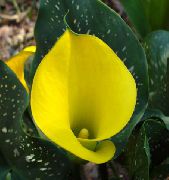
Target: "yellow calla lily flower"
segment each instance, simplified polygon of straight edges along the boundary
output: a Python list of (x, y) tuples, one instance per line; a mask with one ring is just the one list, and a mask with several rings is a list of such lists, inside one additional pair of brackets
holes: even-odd
[(97, 37), (89, 35), (79, 35), (75, 34), (69, 30), (67, 30), (43, 59), (36, 71), (32, 85), (31, 100), (31, 107), (33, 116), (36, 124), (44, 134), (45, 136), (58, 145), (81, 159), (87, 160), (98, 164), (103, 163), (111, 159), (114, 155), (115, 151), (115, 147), (113, 143), (107, 139), (118, 133), (128, 122), (131, 117), (135, 107), (136, 99), (136, 85), (134, 79), (126, 67), (110, 47)]
[(29, 91), (29, 90), (24, 77), (24, 65), (26, 61), (29, 57), (35, 53), (36, 49), (36, 47), (34, 46), (29, 46), (19, 53), (11, 58), (7, 61), (6, 62), (7, 65), (13, 70), (17, 77), (26, 89), (28, 93)]

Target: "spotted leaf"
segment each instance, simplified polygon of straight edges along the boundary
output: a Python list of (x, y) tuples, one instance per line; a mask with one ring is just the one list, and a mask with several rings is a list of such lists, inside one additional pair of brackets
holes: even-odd
[(169, 148), (169, 132), (166, 127), (166, 126), (163, 121), (159, 118), (155, 118), (147, 120), (144, 126), (146, 130), (146, 134), (149, 140), (150, 149), (151, 157), (151, 163), (152, 167), (160, 165), (168, 156)]
[[(148, 179), (152, 176), (153, 177), (157, 177), (160, 175), (160, 171), (155, 173), (155, 170), (157, 170), (157, 167), (160, 167), (162, 162), (168, 157), (169, 145), (169, 133), (163, 121), (159, 118), (158, 118), (152, 117), (154, 118), (146, 119), (145, 121), (142, 125), (140, 129), (138, 129), (132, 135), (128, 144), (126, 152), (125, 151), (127, 165), (129, 170), (130, 176), (133, 179)], [(156, 115), (157, 111), (156, 114), (154, 111), (154, 115)]]
[(149, 92), (150, 96), (149, 103), (149, 108), (158, 109), (162, 111), (165, 115), (169, 115), (169, 108), (168, 110), (169, 104), (169, 71), (168, 67), (169, 51), (169, 32), (165, 31), (155, 31), (147, 36), (144, 43), (145, 48), (147, 56), (147, 58), (149, 66)]
[(8, 163), (12, 170), (16, 175), (22, 179), (41, 179), (43, 180), (56, 178), (59, 179), (65, 179), (69, 172), (69, 163), (64, 153), (60, 150), (52, 143), (42, 139), (32, 137), (24, 132), (22, 128), (22, 117), (25, 110), (28, 104), (28, 95), (26, 91), (14, 73), (0, 60), (0, 121), (0, 147), (2, 154), (4, 158)]
[(127, 157), (127, 165), (131, 179), (137, 179), (135, 180), (143, 179), (148, 180), (149, 178), (149, 174), (150, 156), (150, 152), (148, 139), (144, 125), (143, 125), (140, 130), (139, 133), (131, 135), (126, 151)]

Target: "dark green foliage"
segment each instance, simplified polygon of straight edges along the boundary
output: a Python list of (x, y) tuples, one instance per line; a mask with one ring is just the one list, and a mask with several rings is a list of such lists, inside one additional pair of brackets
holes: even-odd
[(164, 163), (168, 158), (169, 156), (169, 132), (166, 126), (162, 120), (155, 118), (147, 121), (146, 121), (144, 125), (146, 130), (146, 134), (148, 138), (150, 148), (151, 158), (150, 173), (150, 177), (156, 179), (160, 180), (161, 179), (165, 179), (169, 173), (169, 169), (167, 169), (168, 165)]
[[(169, 95), (168, 86), (169, 78), (168, 69), (169, 47), (169, 32), (160, 30), (162, 31), (156, 31), (151, 33), (146, 37), (144, 41), (144, 45), (147, 57), (148, 62), (149, 80), (149, 103), (145, 113), (142, 119), (142, 124), (140, 129), (138, 134), (139, 125), (135, 130), (135, 132), (130, 139), (127, 150), (127, 155), (126, 153), (128, 167), (131, 177), (135, 179), (147, 179), (151, 178), (156, 179), (165, 179), (169, 174), (168, 163), (164, 163), (169, 157), (169, 108)], [(148, 144), (147, 148), (142, 144), (138, 147), (138, 143), (143, 142), (139, 139), (140, 133), (145, 136)], [(137, 146), (140, 152), (137, 154)], [(144, 156), (146, 152), (150, 156)], [(137, 160), (142, 163), (140, 164), (136, 163)], [(134, 166), (134, 162), (135, 163), (140, 166)], [(151, 164), (146, 162), (150, 162), (151, 159)], [(144, 133), (141, 132), (144, 130)], [(150, 178), (149, 176), (150, 172)]]
[(150, 96), (149, 103), (149, 108), (158, 109), (162, 111), (165, 115), (169, 115), (169, 108), (168, 110), (169, 104), (169, 71), (168, 67), (169, 51), (169, 32), (165, 31), (155, 31), (147, 36), (144, 42), (145, 51), (146, 51), (149, 68), (148, 67), (149, 73), (149, 92)]
[(5, 180), (7, 175), (10, 170), (10, 168), (4, 158), (1, 152), (0, 154), (0, 178), (1, 180)]
[(159, 119), (163, 121), (167, 129), (169, 130), (169, 117), (164, 115), (160, 110), (156, 109), (151, 109), (147, 108), (145, 112), (143, 118), (142, 116), (142, 121), (146, 120), (147, 119)]
[[(22, 128), (22, 120), (23, 114), (28, 105), (28, 95), (26, 91), (13, 72), (0, 60), (0, 68), (1, 72), (0, 77), (0, 146), (1, 152), (4, 158), (12, 171), (12, 176), (17, 176), (22, 179), (43, 179), (41, 180), (52, 179), (54, 177), (58, 179), (65, 179), (69, 174), (69, 162), (66, 157), (64, 153), (53, 144), (49, 141), (38, 138), (32, 137), (24, 132)], [(4, 165), (1, 167), (7, 167)]]
[(151, 175), (151, 179), (156, 180), (163, 180), (168, 178), (169, 176), (169, 164), (163, 164), (161, 165), (156, 167), (153, 171)]
[(120, 1), (124, 7), (125, 11), (126, 11), (129, 18), (137, 31), (140, 35), (140, 36), (144, 37), (149, 33), (152, 31), (162, 29), (169, 29), (169, 21), (168, 17), (169, 5), (169, 1), (167, 0), (124, 0), (120, 0)]
[[(154, 177), (158, 177), (159, 176), (161, 171), (154, 173), (157, 169), (157, 167), (161, 167), (162, 165), (161, 164), (164, 160), (168, 158), (169, 146), (169, 132), (166, 127), (163, 121), (159, 119), (155, 118), (157, 119), (147, 119), (143, 124), (140, 129), (135, 131), (135, 133), (131, 136), (125, 153), (127, 165), (128, 169), (130, 173), (130, 177), (134, 179), (141, 179), (148, 180), (150, 176), (150, 172)], [(168, 166), (169, 165), (165, 165), (165, 170)], [(165, 174), (169, 171), (166, 171), (166, 173), (162, 172)]]
[(130, 178), (136, 180), (141, 180), (139, 179), (148, 180), (149, 178), (149, 174), (150, 156), (150, 152), (148, 139), (144, 125), (143, 125), (140, 130), (139, 133), (136, 134), (131, 136), (125, 153), (126, 153), (127, 162), (127, 166), (130, 174)]

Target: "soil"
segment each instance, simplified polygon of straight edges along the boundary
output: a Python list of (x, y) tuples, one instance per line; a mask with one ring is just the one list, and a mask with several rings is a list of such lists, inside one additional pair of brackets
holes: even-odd
[(37, 15), (38, 10), (38, 2), (30, 0), (16, 0), (17, 4), (12, 3), (16, 1), (8, 0), (0, 0), (0, 59), (2, 60), (6, 60), (8, 59), (22, 49), (27, 46), (31, 45), (35, 45), (34, 36), (34, 27)]

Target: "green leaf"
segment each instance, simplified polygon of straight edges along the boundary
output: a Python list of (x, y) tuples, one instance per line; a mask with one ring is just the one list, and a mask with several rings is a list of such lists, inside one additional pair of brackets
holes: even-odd
[(144, 125), (143, 125), (137, 135), (132, 135), (130, 138), (127, 149), (126, 149), (128, 169), (129, 169), (130, 177), (131, 179), (138, 180), (142, 179), (147, 180), (149, 179), (149, 173), (150, 157), (150, 153), (149, 144)]
[(10, 172), (8, 173), (5, 180), (23, 180), (16, 172), (11, 170), (12, 171), (8, 171)]
[(7, 162), (4, 158), (2, 153), (0, 153), (0, 180), (21, 180), (19, 176), (13, 171), (11, 171), (11, 167), (9, 166)]
[[(154, 118), (152, 119), (146, 119), (142, 125), (140, 129), (137, 128), (130, 138), (129, 141), (128, 145), (125, 152), (126, 162), (130, 175), (131, 179), (149, 179), (150, 173), (153, 174), (155, 169), (168, 157), (169, 147), (169, 132), (166, 127), (166, 126), (162, 120), (158, 118)], [(153, 116), (157, 114), (157, 111), (155, 114), (155, 111)]]
[[(169, 150), (169, 132), (166, 127), (166, 126), (162, 120), (158, 119), (154, 119), (147, 121), (147, 123), (145, 124), (146, 128), (146, 133), (149, 139), (150, 148), (151, 152), (151, 162), (152, 160), (151, 167), (151, 179), (157, 180), (162, 180), (167, 178), (169, 174), (169, 166), (168, 162), (169, 162), (167, 158), (169, 158), (168, 154)], [(163, 117), (165, 116), (160, 116)]]
[(149, 119), (159, 119), (163, 121), (167, 129), (169, 130), (169, 117), (164, 115), (160, 110), (156, 109), (151, 109), (147, 108), (145, 112), (143, 117), (142, 118), (143, 121)]
[(169, 108), (168, 110), (169, 104), (169, 71), (168, 67), (169, 49), (169, 32), (165, 31), (156, 31), (154, 32), (153, 32), (147, 36), (144, 42), (144, 46), (146, 51), (148, 63), (149, 65), (149, 83), (150, 81), (149, 87), (150, 95), (149, 104), (149, 108), (161, 110), (165, 115), (169, 115)]
[(29, 89), (31, 88), (31, 68), (34, 57), (34, 55), (33, 55), (29, 57), (26, 61), (24, 65), (24, 78)]
[(32, 137), (24, 132), (22, 128), (22, 117), (24, 112), (28, 105), (28, 95), (26, 91), (14, 73), (0, 60), (0, 121), (0, 148), (4, 158), (8, 163), (15, 175), (12, 176), (17, 176), (21, 179), (41, 179), (43, 180), (56, 178), (57, 179), (65, 179), (69, 174), (69, 162), (66, 157), (64, 153), (53, 144), (49, 141), (38, 138)]
[(149, 33), (154, 30), (164, 29), (168, 29), (169, 25), (168, 17), (169, 5), (169, 1), (167, 0), (161, 0), (159, 3), (159, 0), (120, 0), (130, 19), (140, 36), (144, 37)]
[(1, 152), (0, 154), (0, 179), (2, 180), (6, 180), (6, 177), (10, 169), (10, 168), (4, 158)]
[(167, 179), (169, 176), (169, 164), (165, 164), (158, 166), (155, 168), (154, 169), (152, 172), (151, 177), (151, 179), (156, 180), (162, 180), (166, 179), (167, 180)]
[(153, 118), (155, 119), (150, 119), (145, 122), (144, 125), (144, 126), (146, 130), (146, 134), (149, 140), (150, 149), (151, 155), (151, 167), (156, 166), (160, 164), (168, 157), (169, 147), (169, 132), (164, 123), (161, 119)]
[(166, 180), (167, 180), (168, 176), (169, 178), (169, 156), (166, 160), (161, 163), (161, 165), (157, 166), (156, 167), (152, 169), (151, 174), (151, 179), (158, 180), (156, 179), (161, 180), (167, 179)]
[(38, 131), (35, 125), (36, 124), (34, 124), (32, 119), (33, 119), (31, 115), (30, 116), (31, 112), (30, 108), (27, 108), (24, 113), (23, 116), (23, 121), (22, 125), (23, 129), (25, 132), (26, 133), (30, 135), (31, 136), (39, 137), (40, 136)]
[(65, 15), (67, 14), (66, 19), (68, 24), (73, 31), (77, 33), (94, 35), (98, 37), (108, 44), (117, 54), (123, 61), (128, 68), (132, 73), (137, 83), (138, 92), (136, 109), (130, 123), (124, 131), (120, 134), (116, 136), (113, 140), (116, 144), (117, 148), (117, 155), (121, 152), (122, 148), (125, 144), (135, 125), (138, 123), (142, 116), (146, 107), (148, 99), (148, 85), (147, 64), (145, 55), (143, 49), (140, 44), (131, 30), (126, 24), (120, 17), (120, 16), (101, 2), (97, 0), (84, 0), (86, 1), (78, 0), (59, 0), (57, 1), (53, 0), (49, 1), (45, 0), (41, 0), (38, 18), (36, 24), (35, 31), (35, 35), (37, 47), (37, 51), (34, 58), (32, 70), (33, 74), (34, 74), (38, 65), (47, 52), (49, 51), (57, 40), (65, 30), (65, 24), (63, 20)]
[[(39, 137), (39, 134), (34, 124), (32, 115), (30, 105), (29, 105), (25, 111), (23, 115), (23, 128), (25, 132), (32, 136)], [(24, 75), (26, 82), (26, 83), (29, 88), (30, 91), (31, 82), (30, 77), (31, 79), (31, 67), (34, 56), (33, 54), (32, 56), (28, 58), (29, 59), (25, 62), (24, 69)]]

